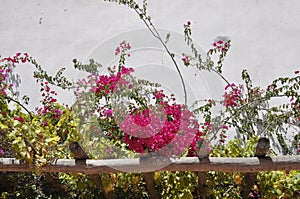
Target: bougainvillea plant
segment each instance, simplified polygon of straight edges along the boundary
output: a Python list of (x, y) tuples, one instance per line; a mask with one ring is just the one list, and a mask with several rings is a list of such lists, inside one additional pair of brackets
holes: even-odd
[[(0, 129), (2, 142), (9, 142), (11, 145), (8, 151), (4, 151), (3, 153), (12, 154), (16, 157), (20, 158), (36, 166), (41, 166), (56, 158), (66, 158), (68, 155), (65, 150), (65, 143), (78, 137), (76, 126), (76, 120), (73, 116), (69, 108), (58, 103), (55, 96), (57, 95), (55, 91), (51, 89), (49, 83), (45, 81), (36, 80), (40, 82), (41, 102), (41, 107), (37, 107), (36, 112), (30, 111), (25, 107), (29, 99), (25, 96), (20, 100), (14, 83), (18, 79), (8, 78), (13, 76), (13, 70), (17, 64), (23, 64), (33, 62), (33, 59), (26, 53), (22, 54), (18, 53), (12, 57), (6, 57), (1, 59), (1, 80), (0, 85), (2, 89), (0, 97), (1, 102)], [(12, 108), (14, 104), (15, 108)]]
[[(227, 137), (226, 132), (235, 130), (235, 134), (231, 137), (241, 138), (244, 142), (254, 136), (268, 137), (272, 140), (273, 146), (273, 152), (280, 154), (299, 154), (300, 150), (299, 146), (300, 140), (299, 136), (300, 126), (300, 111), (299, 106), (300, 100), (299, 96), (300, 80), (299, 71), (291, 71), (291, 77), (281, 77), (275, 80), (266, 88), (262, 88), (253, 85), (251, 78), (247, 70), (243, 70), (241, 75), (243, 83), (231, 83), (228, 79), (223, 76), (222, 71), (223, 62), (231, 46), (231, 41), (226, 37), (218, 37), (210, 50), (208, 50), (206, 59), (204, 61), (196, 49), (191, 36), (191, 23), (184, 24), (184, 30), (186, 42), (190, 47), (193, 54), (189, 56), (185, 54), (182, 60), (186, 66), (191, 66), (196, 67), (199, 71), (203, 70), (210, 71), (217, 74), (220, 78), (224, 80), (226, 84), (222, 99), (213, 99), (205, 100), (206, 103), (200, 105), (196, 102), (194, 106), (194, 113), (204, 115), (206, 123), (210, 124), (210, 131), (211, 139), (216, 139), (218, 134), (220, 144), (224, 143)], [(212, 117), (212, 108), (218, 104), (223, 106), (224, 108), (216, 117)], [(214, 56), (217, 60), (212, 60)], [(188, 56), (189, 63), (186, 61)]]
[[(38, 168), (58, 158), (70, 158), (68, 147), (70, 142), (77, 141), (83, 144), (91, 158), (113, 158), (132, 156), (136, 153), (152, 153), (163, 156), (197, 156), (197, 142), (210, 140), (214, 142), (210, 155), (226, 157), (251, 157), (258, 137), (269, 137), (273, 145), (270, 155), (283, 154), (300, 154), (300, 148), (300, 99), (299, 94), (300, 80), (299, 71), (292, 71), (290, 77), (280, 77), (271, 82), (267, 88), (261, 88), (253, 85), (250, 75), (246, 70), (242, 70), (242, 82), (234, 83), (223, 76), (223, 62), (231, 46), (231, 41), (225, 37), (218, 37), (204, 58), (197, 50), (192, 38), (191, 22), (189, 21), (183, 25), (186, 44), (191, 48), (191, 53), (183, 52), (181, 57), (176, 57), (183, 63), (177, 63), (175, 54), (170, 50), (153, 24), (147, 10), (147, 2), (143, 1), (141, 5), (133, 1), (111, 0), (134, 10), (149, 29), (155, 38), (160, 41), (172, 60), (176, 69), (180, 75), (185, 95), (187, 97), (184, 83), (179, 66), (190, 67), (215, 73), (225, 81), (224, 94), (218, 99), (198, 100), (191, 108), (177, 102), (174, 95), (167, 95), (158, 84), (135, 78), (134, 68), (128, 67), (125, 62), (130, 55), (131, 45), (123, 40), (113, 53), (120, 58), (117, 66), (107, 68), (107, 74), (98, 74), (100, 65), (92, 60), (86, 65), (74, 60), (74, 68), (87, 73), (86, 77), (76, 82), (69, 81), (63, 74), (64, 68), (58, 71), (55, 76), (51, 76), (31, 57), (26, 53), (18, 53), (11, 57), (0, 58), (0, 157), (17, 157), (30, 163)], [(292, 198), (299, 192), (299, 171), (259, 173), (251, 198), (259, 198), (262, 192), (266, 198)], [(156, 185), (161, 191), (163, 198), (191, 198), (195, 195), (197, 176), (192, 172), (157, 172), (155, 176)], [(30, 98), (24, 96), (21, 100), (15, 88), (19, 84), (17, 76), (13, 76), (13, 70), (17, 65), (31, 63), (35, 68), (34, 76), (40, 88), (41, 102), (34, 112), (26, 108)], [(238, 198), (244, 174), (237, 173), (209, 172), (207, 183), (209, 190), (207, 195), (217, 198)], [(128, 191), (130, 186), (134, 191), (134, 197), (140, 191), (139, 197), (145, 193), (143, 178), (140, 174), (111, 174), (102, 177), (106, 191)], [(68, 188), (75, 198), (84, 192), (88, 196), (95, 196), (95, 193), (86, 191), (92, 188), (91, 182), (83, 175), (59, 174), (58, 178), (66, 185), (73, 184)], [(59, 103), (54, 86), (74, 91), (76, 102), (69, 106)], [(212, 109), (218, 104), (224, 107), (217, 116), (212, 114)], [(271, 102), (280, 98), (280, 104)], [(40, 193), (41, 188), (35, 188), (36, 193)], [(209, 147), (205, 149), (206, 153), (210, 151)]]
[(76, 89), (77, 101), (76, 105), (87, 112), (82, 118), (89, 118), (85, 122), (97, 115), (97, 121), (93, 127), (98, 126), (101, 132), (96, 135), (102, 135), (115, 142), (120, 140), (126, 144), (129, 149), (137, 153), (146, 153), (155, 152), (162, 156), (179, 156), (188, 151), (188, 155), (196, 155), (196, 141), (203, 139), (203, 135), (199, 130), (199, 125), (193, 113), (184, 105), (176, 103), (174, 95), (168, 96), (157, 85), (144, 80), (139, 80), (133, 76), (134, 69), (125, 66), (125, 58), (129, 55), (127, 51), (131, 48), (130, 44), (124, 41), (116, 48), (115, 55), (120, 54), (119, 65), (112, 68), (108, 68), (108, 74), (93, 74), (77, 82), (78, 87)]

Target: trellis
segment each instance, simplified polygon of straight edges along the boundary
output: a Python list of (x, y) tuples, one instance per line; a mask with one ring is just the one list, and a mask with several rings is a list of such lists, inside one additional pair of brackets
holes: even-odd
[[(159, 198), (159, 196), (155, 189), (153, 178), (154, 172), (165, 171), (192, 171), (198, 173), (198, 182), (199, 198), (206, 199), (206, 185), (206, 172), (212, 171), (223, 172), (243, 172), (247, 173), (244, 179), (246, 179), (243, 185), (241, 194), (243, 198), (247, 198), (251, 188), (255, 182), (257, 173), (263, 171), (288, 170), (300, 170), (300, 155), (290, 156), (282, 156), (268, 157), (264, 156), (246, 158), (238, 157), (234, 158), (222, 157), (207, 157), (201, 158), (193, 157), (171, 158), (167, 159), (158, 157), (122, 159), (112, 159), (96, 160), (88, 159), (88, 157), (81, 147), (75, 149), (77, 150), (72, 150), (75, 159), (58, 159), (50, 164), (40, 167), (40, 171), (46, 174), (51, 180), (55, 180), (48, 174), (58, 172), (81, 173), (88, 175), (103, 192), (106, 198), (110, 199), (113, 198), (112, 193), (106, 193), (104, 190), (101, 179), (98, 174), (130, 172), (137, 173), (143, 173), (147, 188), (150, 198)], [(35, 172), (37, 169), (14, 158), (0, 158), (0, 172)]]

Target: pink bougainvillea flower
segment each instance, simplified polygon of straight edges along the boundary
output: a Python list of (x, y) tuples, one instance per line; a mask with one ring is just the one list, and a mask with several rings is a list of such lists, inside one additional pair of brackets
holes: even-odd
[(45, 87), (45, 91), (48, 92), (50, 91), (50, 87), (48, 85)]
[(184, 28), (190, 28), (191, 22), (189, 21), (187, 21), (185, 25), (184, 23)]
[(16, 120), (22, 123), (26, 121), (21, 117), (15, 117), (14, 120)]
[(64, 113), (60, 110), (58, 109), (54, 110), (53, 109), (54, 116), (53, 114), (53, 118), (57, 119), (61, 117), (60, 116)]
[(149, 152), (154, 152), (158, 154), (171, 157), (172, 155), (179, 156), (188, 148), (191, 146), (189, 155), (193, 156), (196, 152), (194, 150), (194, 146), (197, 140), (200, 139), (200, 134), (198, 135), (199, 130), (199, 125), (192, 112), (186, 109), (183, 105), (175, 103), (169, 104), (169, 98), (161, 91), (155, 91), (152, 96), (160, 106), (153, 110), (147, 109), (138, 109), (131, 114), (127, 115), (127, 116), (120, 126), (124, 134), (123, 141), (128, 144), (129, 148), (134, 151), (142, 154), (145, 150)]
[(113, 110), (109, 109), (108, 109), (104, 111), (103, 115), (107, 117), (112, 117), (113, 115)]
[(236, 87), (236, 86), (233, 82), (232, 84), (228, 84), (225, 86), (225, 90), (226, 90), (231, 87)]
[(242, 97), (241, 99), (242, 93), (242, 88), (241, 86), (237, 86), (234, 84), (228, 84), (225, 88), (225, 90), (229, 90), (227, 89), (231, 88), (231, 91), (225, 92), (223, 96), (224, 98), (224, 106), (228, 107), (231, 106), (237, 106), (238, 104), (238, 103), (242, 102)]
[(41, 125), (44, 126), (49, 126), (49, 125), (46, 120), (44, 120)]
[(121, 75), (122, 74), (130, 75), (133, 71), (134, 73), (134, 69), (132, 68), (127, 68), (123, 66), (121, 71)]
[(227, 51), (229, 49), (230, 45), (230, 40), (229, 38), (225, 36), (224, 38), (224, 36), (222, 37), (220, 36), (216, 38), (213, 44), (213, 47), (215, 48), (211, 49), (210, 50), (211, 53), (216, 51), (217, 50), (223, 52)]
[(182, 60), (185, 66), (188, 66), (190, 63), (190, 57), (188, 55), (184, 54), (183, 55), (183, 56)]
[(20, 59), (22, 63), (23, 63), (27, 62), (28, 54), (26, 53), (22, 54), (26, 57), (22, 57), (22, 55), (21, 57), (22, 53), (18, 52), (17, 54), (16, 52), (16, 55), (12, 57), (6, 57), (0, 60), (2, 62), (7, 61), (5, 62), (10, 62), (14, 64), (15, 63), (19, 63)]
[(3, 155), (4, 153), (3, 149), (0, 148), (0, 155)]
[(122, 41), (120, 44), (121, 49), (124, 50), (130, 50), (131, 49), (131, 45), (128, 43), (125, 42), (127, 41)]
[(124, 54), (126, 51), (131, 49), (131, 45), (125, 41), (123, 41), (118, 45), (120, 46), (115, 49), (115, 55), (118, 55), (120, 53)]
[(137, 138), (149, 138), (155, 135), (160, 132), (160, 131), (163, 127), (163, 123), (165, 122), (166, 117), (161, 117), (159, 113), (154, 112), (149, 109), (144, 109), (146, 110), (139, 111), (137, 110), (132, 114), (127, 115), (123, 122), (121, 123), (120, 127), (124, 132), (126, 134), (129, 136), (133, 136)]
[(120, 52), (120, 47), (117, 47), (115, 50), (115, 55), (118, 55), (121, 51)]
[(222, 128), (228, 130), (228, 126), (227, 125), (223, 125)]

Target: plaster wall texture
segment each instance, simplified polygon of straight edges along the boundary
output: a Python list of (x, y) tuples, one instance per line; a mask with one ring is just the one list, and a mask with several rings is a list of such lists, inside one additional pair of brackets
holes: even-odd
[[(153, 81), (164, 81), (165, 89), (178, 94), (178, 99), (182, 99), (182, 93), (178, 78), (168, 59), (157, 42), (147, 31), (144, 24), (138, 17), (135, 12), (123, 6), (99, 0), (61, 0), (48, 1), (44, 0), (0, 0), (0, 55), (9, 57), (17, 52), (26, 52), (38, 60), (41, 65), (53, 74), (61, 67), (71, 67), (73, 57), (83, 61), (89, 58), (94, 58), (104, 65), (112, 64), (116, 61), (113, 57), (115, 48), (124, 38), (133, 45), (133, 55), (129, 60), (129, 64), (139, 66), (137, 73)], [(149, 13), (152, 17), (154, 25), (161, 30), (163, 34), (171, 31), (170, 48), (180, 55), (185, 49), (180, 42), (184, 22), (191, 21), (194, 40), (203, 51), (210, 49), (214, 40), (218, 36), (228, 36), (232, 41), (232, 46), (224, 64), (224, 75), (232, 82), (239, 82), (242, 69), (247, 69), (253, 78), (254, 84), (264, 87), (270, 83), (275, 77), (292, 75), (295, 70), (299, 70), (300, 34), (300, 1), (296, 0), (285, 1), (279, 0), (255, 0), (251, 1), (241, 0), (208, 0), (169, 0), (157, 1), (153, 0), (149, 2)], [(33, 103), (39, 101), (39, 90), (32, 77), (33, 68), (29, 65), (21, 65), (16, 70), (20, 72), (22, 83), (20, 89), (22, 94), (29, 93)], [(224, 87), (223, 83), (205, 85), (207, 89), (198, 91), (193, 89), (204, 82), (190, 78), (196, 71), (186, 72), (186, 80), (189, 84), (189, 92), (196, 98), (210, 96), (198, 96), (200, 92), (204, 93), (208, 90), (212, 96), (217, 95), (221, 96), (221, 91)], [(67, 69), (67, 74), (74, 78), (80, 76)], [(212, 81), (204, 75), (204, 81)], [(67, 103), (70, 98), (66, 98)]]

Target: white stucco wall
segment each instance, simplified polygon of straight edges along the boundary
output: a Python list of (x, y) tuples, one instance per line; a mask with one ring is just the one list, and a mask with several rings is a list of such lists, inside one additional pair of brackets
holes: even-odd
[[(158, 61), (149, 57), (152, 53), (156, 60), (160, 53), (157, 44), (148, 37), (136, 34), (138, 30), (146, 27), (134, 12), (123, 6), (98, 0), (53, 0), (49, 1), (45, 0), (0, 0), (0, 55), (9, 56), (19, 52), (27, 52), (38, 60), (40, 64), (53, 73), (62, 66), (72, 66), (72, 59), (85, 60), (93, 55), (97, 55), (96, 59), (103, 64), (108, 64), (114, 61), (114, 50), (120, 41), (130, 38), (133, 48), (139, 47), (129, 62), (133, 65), (145, 66), (154, 65), (165, 65), (169, 63), (163, 55)], [(232, 39), (232, 47), (224, 64), (224, 75), (233, 81), (240, 81), (240, 74), (243, 68), (247, 68), (255, 83), (264, 87), (277, 77), (281, 76), (292, 75), (294, 70), (299, 70), (300, 36), (300, 1), (296, 0), (285, 1), (279, 0), (229, 0), (225, 1), (219, 0), (164, 0), (160, 1), (150, 0), (149, 5), (149, 12), (157, 28), (169, 31), (175, 35), (172, 42), (172, 34), (170, 45), (174, 45), (174, 52), (181, 53), (181, 47), (176, 46), (183, 28), (183, 24), (188, 20), (192, 22), (194, 41), (205, 50), (209, 49), (215, 37), (226, 35)], [(31, 70), (29, 65), (23, 65), (18, 68), (21, 74), (23, 86), (20, 88), (23, 94), (29, 92), (33, 102), (38, 99), (38, 88), (31, 77)], [(169, 74), (170, 67), (161, 76), (152, 74), (145, 67), (141, 67), (140, 74), (144, 71), (152, 77), (153, 81), (167, 79), (165, 83), (170, 91), (179, 92), (178, 97), (182, 98), (176, 77)], [(202, 82), (186, 79), (191, 82), (191, 87), (196, 87)], [(154, 50), (147, 51), (147, 45), (154, 45)], [(209, 90), (214, 92), (214, 88), (210, 86)], [(146, 45), (142, 41), (147, 40)], [(198, 93), (194, 89), (192, 93)]]

